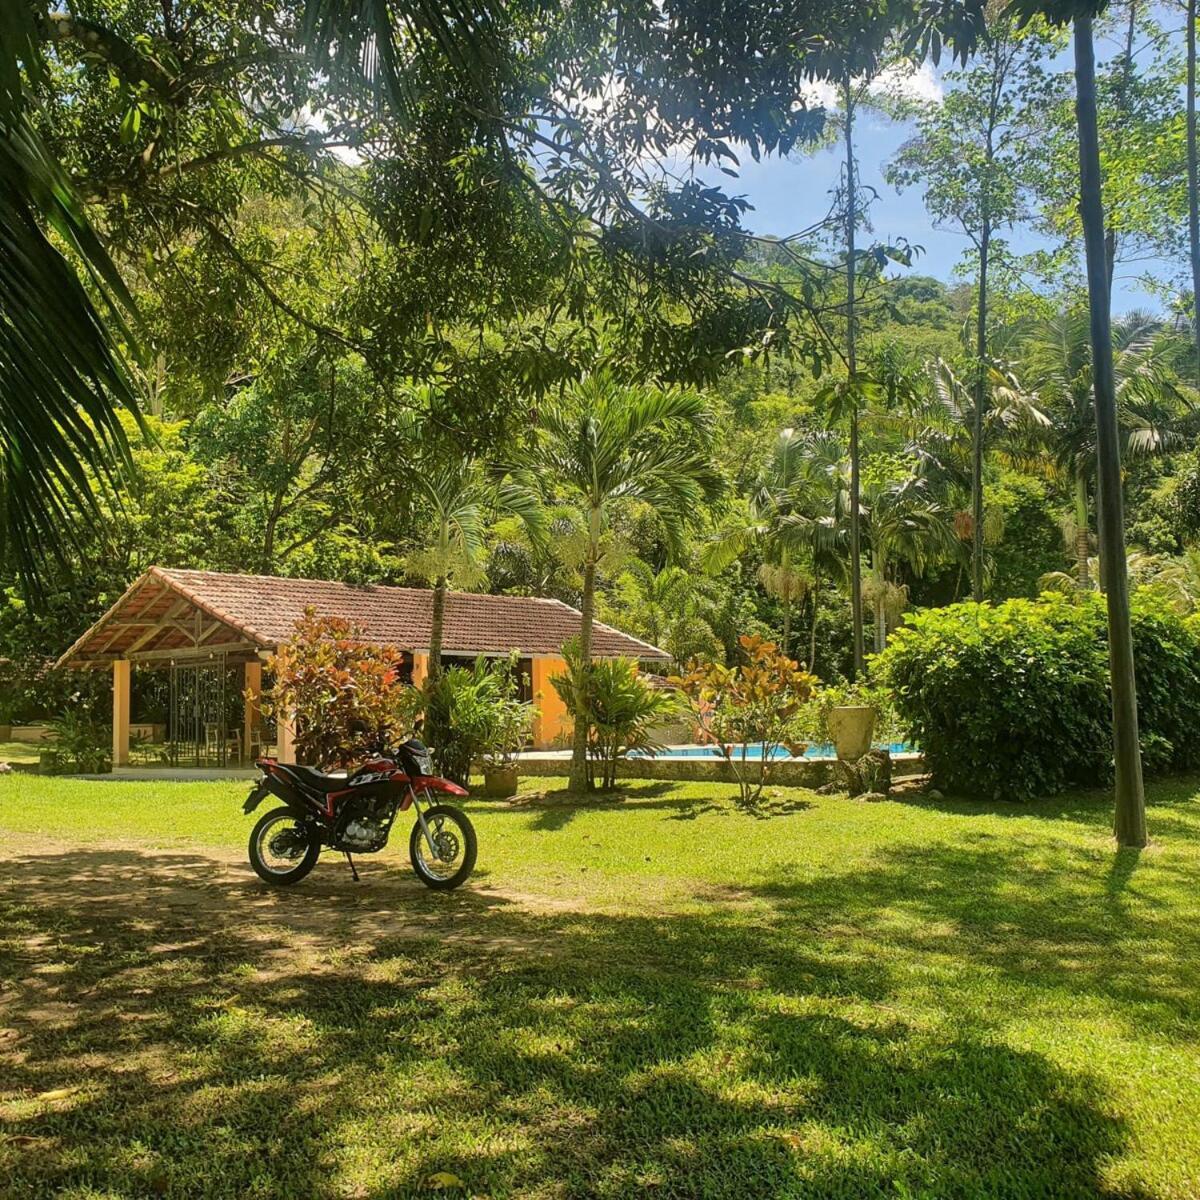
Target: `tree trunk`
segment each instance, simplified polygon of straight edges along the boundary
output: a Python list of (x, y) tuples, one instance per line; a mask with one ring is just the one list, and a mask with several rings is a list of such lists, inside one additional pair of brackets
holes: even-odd
[(1193, 293), (1193, 335), (1196, 352), (1196, 378), (1200, 386), (1200, 166), (1198, 162), (1196, 96), (1196, 46), (1197, 0), (1187, 0), (1187, 59), (1186, 126), (1189, 243)]
[(991, 228), (989, 215), (985, 212), (981, 231), (976, 342), (977, 371), (974, 401), (972, 463), (972, 594), (975, 602), (982, 603), (984, 586), (984, 483), (983, 474), (984, 452), (984, 419), (987, 396), (987, 336), (988, 274)]
[(1076, 16), (1074, 33), (1080, 173), (1080, 207), (1087, 265), (1098, 456), (1098, 503), (1103, 509), (1099, 524), (1102, 541), (1101, 556), (1106, 562), (1107, 602), (1115, 764), (1115, 835), (1122, 846), (1144, 846), (1147, 840), (1125, 544), (1118, 428), (1105, 247), (1105, 233), (1096, 109), (1095, 66), (1091, 17)]
[(589, 548), (584, 570), (579, 643), (580, 668), (576, 690), (569, 789), (573, 791), (591, 791), (592, 779), (587, 757), (588, 725), (586, 685), (591, 666), (592, 631), (594, 608), (595, 568), (599, 539), (599, 511), (594, 509), (591, 514)]
[(443, 575), (437, 579), (433, 593), (429, 653), (429, 659), (427, 669), (427, 679), (433, 681), (439, 678), (442, 672), (442, 651), (445, 603), (448, 584), (447, 578)]
[(880, 592), (875, 601), (875, 653), (880, 653), (886, 648), (887, 632), (886, 598), (882, 593), (882, 586)]
[(815, 675), (817, 638), (817, 631), (819, 616), (819, 574), (814, 570), (814, 576), (812, 594), (812, 620), (810, 646), (810, 656), (808, 664), (808, 671)]
[(1076, 570), (1079, 587), (1085, 591), (1091, 587), (1089, 563), (1089, 529), (1086, 479), (1081, 470), (1077, 468), (1075, 480), (1075, 548)]
[(781, 651), (787, 656), (790, 642), (791, 629), (792, 601), (790, 589), (785, 583), (783, 626)]
[[(850, 574), (853, 644), (853, 679), (862, 674), (865, 659), (861, 567), (859, 428), (858, 400), (855, 394), (850, 415)], [(846, 186), (847, 190), (846, 215), (847, 349), (847, 367), (852, 388), (857, 383), (855, 294), (856, 290), (856, 182), (853, 137), (853, 93), (851, 79), (848, 73), (844, 85), (845, 113)]]

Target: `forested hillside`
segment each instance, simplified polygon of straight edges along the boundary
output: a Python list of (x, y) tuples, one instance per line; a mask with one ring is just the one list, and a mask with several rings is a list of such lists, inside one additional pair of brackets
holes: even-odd
[[(1029, 596), (1046, 587), (1098, 587), (1089, 329), (1072, 180), (1072, 83), (1061, 31), (994, 18), (968, 63), (943, 58), (944, 103), (921, 108), (876, 81), (903, 72), (891, 29), (865, 30), (852, 80), (822, 99), (805, 91), (812, 64), (790, 65), (768, 83), (808, 97), (786, 117), (725, 122), (722, 137), (701, 135), (691, 108), (662, 101), (654, 121), (627, 91), (604, 104), (587, 96), (603, 38), (576, 15), (555, 28), (537, 5), (525, 19), (546, 35), (528, 53), (553, 64), (561, 84), (548, 99), (528, 58), (501, 81), (542, 124), (471, 121), (451, 69), (428, 57), (412, 82), (408, 128), (388, 119), (375, 90), (343, 65), (313, 75), (278, 50), (302, 34), (296, 6), (94, 3), (87, 22), (44, 18), (45, 72), (31, 120), (74, 184), (137, 303), (136, 350), (127, 363), (145, 418), (123, 417), (132, 461), (90, 479), (101, 521), (63, 492), (70, 535), (31, 579), (15, 552), (1, 569), (0, 656), (28, 664), (57, 654), (151, 563), (350, 580), (429, 583), (580, 601), (587, 515), (550, 469), (531, 474), (547, 405), (586, 377), (702, 396), (703, 419), (682, 430), (666, 421), (649, 436), (704, 452), (710, 468), (683, 520), (647, 500), (615, 500), (596, 561), (597, 615), (686, 659), (733, 654), (739, 634), (770, 633), (826, 680), (850, 673), (850, 424), (856, 421), (861, 495), (861, 577), (868, 652), (880, 648), (907, 610), (970, 597), (975, 530), (986, 598)], [(1111, 253), (1117, 263), (1151, 262), (1158, 309), (1118, 316), (1113, 333), (1132, 573), (1189, 607), (1200, 590), (1200, 490), (1193, 306), (1187, 269), (1180, 14), (1132, 3), (1109, 10), (1099, 81)], [(896, 188), (920, 188), (933, 222), (965, 233), (961, 272), (948, 282), (923, 274), (919, 247), (879, 241), (890, 197), (842, 181), (825, 221), (788, 239), (760, 239), (738, 189), (735, 152), (808, 154), (843, 137), (874, 108), (908, 124), (912, 138), (884, 169)], [(470, 475), (472, 532), (437, 556), (438, 514)], [(646, 164), (677, 149), (692, 137), (691, 165), (668, 186)], [(499, 478), (535, 497), (543, 516), (537, 535), (505, 499)], [(991, 273), (981, 322), (979, 271), (986, 244)], [(603, 149), (610, 156), (598, 183), (581, 169)], [(974, 507), (971, 469), (978, 442), (984, 480)], [(628, 54), (665, 54), (656, 32)], [(1035, 231), (1039, 249), (1017, 253), (1018, 230)], [(705, 103), (751, 103), (714, 92)], [(672, 88), (669, 60), (654, 87)]]

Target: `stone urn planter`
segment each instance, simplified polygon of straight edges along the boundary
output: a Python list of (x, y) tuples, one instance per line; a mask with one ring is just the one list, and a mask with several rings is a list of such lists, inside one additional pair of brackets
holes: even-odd
[(484, 779), (484, 795), (490, 798), (510, 798), (516, 794), (519, 780), (519, 771), (516, 763), (502, 765), (485, 765), (483, 769)]
[(828, 717), (828, 726), (838, 760), (855, 763), (870, 750), (875, 718), (874, 709), (869, 706), (844, 706), (832, 708)]

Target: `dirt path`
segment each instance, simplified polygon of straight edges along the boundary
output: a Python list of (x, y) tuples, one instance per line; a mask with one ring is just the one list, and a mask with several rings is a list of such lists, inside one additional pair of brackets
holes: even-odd
[(357, 859), (361, 882), (354, 884), (343, 861), (332, 855), (296, 888), (273, 888), (258, 879), (241, 852), (216, 847), (156, 848), (130, 840), (74, 845), (31, 835), (4, 833), (0, 845), (0, 900), (16, 906), (31, 903), (98, 932), (155, 929), (164, 945), (194, 944), (197, 939), (217, 937), (272, 953), (351, 947), (360, 950), (385, 940), (433, 937), (501, 944), (507, 939), (487, 917), (504, 913), (549, 914), (569, 912), (577, 905), (551, 897), (518, 892), (478, 880), (453, 893), (434, 893), (418, 882), (406, 863), (393, 856)]

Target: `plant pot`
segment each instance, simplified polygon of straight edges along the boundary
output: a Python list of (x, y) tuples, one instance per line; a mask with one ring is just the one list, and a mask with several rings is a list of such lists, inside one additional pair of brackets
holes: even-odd
[(490, 798), (508, 798), (514, 796), (517, 791), (519, 776), (517, 764), (498, 766), (484, 766), (484, 795)]
[(874, 709), (869, 706), (845, 706), (832, 708), (828, 717), (828, 726), (838, 760), (851, 763), (857, 762), (870, 749), (875, 717)]

